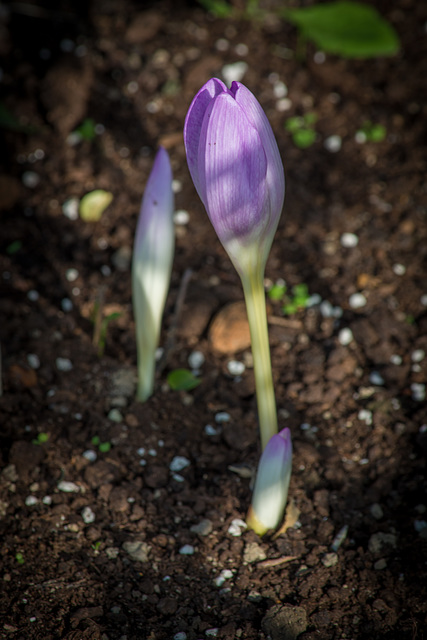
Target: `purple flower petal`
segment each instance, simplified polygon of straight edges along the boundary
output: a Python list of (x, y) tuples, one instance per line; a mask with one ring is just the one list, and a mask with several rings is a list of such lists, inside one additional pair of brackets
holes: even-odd
[(201, 181), (201, 192), (211, 221), (222, 243), (226, 246), (230, 240), (238, 239), (245, 242), (256, 234), (256, 230), (267, 226), (270, 215), (269, 197), (266, 187), (267, 161), (261, 140), (256, 129), (252, 127), (245, 114), (233, 97), (227, 92), (219, 95), (209, 106), (205, 113), (200, 138), (203, 142), (199, 149), (198, 163), (200, 175), (206, 179)]
[(200, 181), (203, 177), (198, 166), (198, 158), (200, 138), (202, 127), (204, 117), (207, 109), (217, 95), (229, 91), (223, 82), (215, 78), (213, 78), (206, 83), (195, 96), (190, 106), (185, 120), (184, 129), (184, 141), (186, 149), (187, 159), (189, 170), (197, 191), (202, 200), (200, 185)]

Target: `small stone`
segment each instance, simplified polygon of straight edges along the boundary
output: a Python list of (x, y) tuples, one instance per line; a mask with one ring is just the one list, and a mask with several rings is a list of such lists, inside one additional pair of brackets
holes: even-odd
[(359, 420), (364, 422), (368, 425), (372, 425), (372, 412), (368, 410), (364, 409), (361, 409), (358, 414), (358, 418)]
[(226, 569), (222, 571), (221, 571), (220, 575), (214, 580), (215, 584), (217, 587), (221, 587), (224, 583), (227, 580), (232, 578), (233, 574), (231, 570), (227, 569)]
[(377, 386), (381, 386), (385, 384), (385, 382), (382, 376), (376, 371), (374, 371), (370, 373), (369, 379), (370, 383)]
[(30, 367), (35, 370), (39, 368), (40, 366), (40, 361), (39, 357), (35, 354), (28, 354), (27, 357), (27, 361)]
[(56, 366), (58, 370), (64, 372), (68, 372), (72, 370), (73, 369), (73, 365), (71, 361), (67, 358), (58, 357), (57, 359), (56, 357)]
[(117, 408), (114, 408), (109, 411), (108, 415), (108, 419), (114, 422), (119, 423), (123, 422), (123, 417), (121, 413)]
[(181, 181), (177, 179), (173, 179), (175, 180), (172, 180), (172, 187), (173, 193), (178, 193), (182, 191), (183, 186)]
[(148, 544), (142, 541), (135, 540), (133, 541), (128, 541), (124, 542), (122, 546), (124, 550), (128, 553), (132, 560), (143, 562), (148, 562), (148, 555), (151, 548)]
[(68, 219), (73, 220), (77, 220), (79, 216), (79, 198), (73, 197), (63, 202), (62, 209), (63, 213)]
[(210, 534), (212, 532), (213, 528), (212, 522), (208, 519), (203, 519), (197, 524), (191, 526), (190, 531), (197, 534), (202, 536), (206, 536)]
[(414, 523), (415, 532), (420, 533), (427, 529), (427, 522), (424, 520), (415, 520)]
[(166, 597), (160, 599), (156, 607), (159, 612), (163, 615), (174, 615), (176, 612), (178, 607), (178, 603), (176, 599), (170, 597)]
[(22, 177), (22, 181), (24, 185), (25, 186), (32, 189), (39, 185), (40, 180), (40, 176), (36, 173), (32, 171), (27, 171), (23, 173)]
[(327, 138), (326, 138), (324, 142), (324, 146), (329, 152), (334, 153), (338, 152), (341, 149), (342, 145), (342, 140), (341, 136), (337, 135), (332, 135)]
[(412, 351), (411, 358), (412, 362), (417, 363), (421, 362), (423, 361), (425, 357), (425, 353), (424, 350), (420, 349), (419, 349)]
[(38, 501), (37, 497), (30, 495), (25, 500), (25, 505), (28, 506), (33, 506), (38, 503)]
[(199, 369), (203, 365), (205, 361), (205, 357), (203, 353), (199, 351), (194, 351), (189, 355), (188, 359), (188, 363), (191, 369)]
[(273, 86), (273, 92), (276, 99), (280, 99), (285, 98), (288, 94), (288, 89), (285, 83), (281, 81), (276, 81)]
[(174, 635), (173, 640), (187, 640), (187, 634), (184, 632), (179, 632)]
[(233, 81), (240, 82), (243, 78), (248, 68), (248, 64), (244, 61), (240, 61), (230, 64), (224, 65), (221, 71), (223, 77), (225, 82), (230, 87)]
[(420, 299), (420, 302), (422, 306), (427, 306), (427, 294), (423, 294)]
[(393, 533), (389, 533), (379, 532), (372, 535), (369, 540), (368, 546), (370, 553), (378, 553), (385, 547), (390, 547), (395, 548), (397, 545), (397, 536)]
[(381, 520), (382, 519), (384, 514), (383, 511), (382, 506), (377, 503), (375, 503), (370, 506), (370, 512), (373, 517), (377, 520)]
[(97, 453), (93, 450), (85, 450), (87, 451), (83, 452), (82, 456), (90, 462), (94, 462), (97, 458)]
[(76, 493), (80, 492), (80, 487), (74, 483), (70, 481), (67, 481), (63, 480), (59, 482), (57, 486), (58, 490), (67, 493)]
[(29, 290), (27, 294), (28, 299), (33, 302), (34, 302), (38, 300), (40, 296), (37, 290)]
[(426, 396), (426, 385), (421, 383), (412, 383), (411, 386), (412, 398), (414, 401), (421, 402), (425, 400)]
[(391, 363), (397, 366), (401, 365), (403, 360), (401, 356), (397, 354), (393, 354), (392, 356), (391, 354), (390, 361)]
[(348, 248), (353, 248), (357, 246), (359, 241), (359, 239), (357, 235), (353, 233), (347, 232), (346, 232), (341, 235), (340, 242), (343, 247)]
[(191, 464), (189, 460), (186, 458), (182, 456), (175, 456), (171, 462), (169, 466), (169, 469), (174, 472), (178, 472), (181, 471), (187, 467)]
[(230, 421), (231, 419), (231, 417), (229, 413), (225, 412), (218, 412), (215, 416), (215, 421), (219, 424), (225, 423)]
[(63, 298), (61, 301), (61, 309), (66, 313), (70, 312), (73, 308), (73, 304), (71, 300), (68, 298)]
[(228, 529), (228, 533), (233, 536), (235, 537), (239, 537), (241, 536), (243, 531), (247, 529), (247, 525), (243, 520), (236, 518), (238, 519), (233, 519)]
[(382, 558), (384, 559), (380, 559), (374, 563), (374, 569), (377, 570), (383, 570), (387, 567), (387, 563), (386, 559)]
[(258, 543), (254, 542), (248, 542), (245, 547), (244, 551), (243, 558), (244, 563), (248, 563), (248, 564), (264, 560), (267, 556), (264, 550)]
[(320, 312), (322, 316), (322, 317), (327, 318), (333, 317), (333, 305), (328, 301), (327, 300), (323, 300), (320, 304)]
[(338, 340), (342, 346), (346, 346), (350, 344), (353, 340), (353, 334), (350, 328), (342, 328), (339, 333), (338, 336)]
[(406, 268), (403, 264), (397, 263), (393, 265), (392, 269), (396, 276), (397, 275), (401, 276), (404, 275), (406, 272)]
[(219, 629), (220, 628), (210, 628), (212, 629), (208, 629), (205, 631), (205, 635), (208, 637), (215, 637), (218, 635)]
[(85, 524), (90, 524), (94, 522), (96, 518), (95, 514), (92, 509), (88, 506), (83, 509), (81, 516)]
[(52, 500), (51, 496), (45, 495), (42, 500), (43, 504), (47, 505), (48, 506), (52, 504)]
[(204, 427), (204, 431), (206, 435), (210, 436), (214, 436), (219, 434), (221, 430), (220, 428), (216, 428), (213, 426), (209, 424)]
[(335, 566), (338, 562), (338, 557), (337, 553), (333, 552), (332, 552), (325, 554), (322, 559), (322, 563), (325, 567), (329, 568)]
[(178, 210), (174, 212), (173, 218), (174, 224), (178, 226), (184, 226), (188, 224), (190, 220), (190, 216), (188, 212), (185, 210)]
[(194, 547), (192, 545), (186, 544), (187, 545), (183, 545), (179, 550), (180, 555), (193, 555), (195, 551)]
[(350, 296), (349, 300), (349, 304), (352, 309), (356, 309), (363, 308), (367, 303), (366, 297), (363, 294), (359, 293), (355, 293)]
[(131, 249), (128, 245), (124, 245), (114, 252), (111, 258), (111, 262), (116, 269), (121, 272), (127, 272), (130, 268), (132, 253)]
[(227, 368), (229, 372), (232, 376), (238, 376), (242, 375), (246, 368), (244, 363), (239, 361), (234, 360), (230, 360), (227, 365)]
[(120, 551), (119, 548), (115, 547), (107, 547), (105, 551), (107, 558), (113, 560), (117, 558), (119, 554)]

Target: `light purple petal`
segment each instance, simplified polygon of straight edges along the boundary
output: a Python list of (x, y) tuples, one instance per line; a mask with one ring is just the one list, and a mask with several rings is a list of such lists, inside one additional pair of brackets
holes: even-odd
[(190, 106), (185, 120), (184, 129), (184, 142), (186, 150), (187, 160), (190, 173), (195, 186), (200, 198), (204, 201), (201, 192), (201, 182), (204, 182), (204, 177), (198, 165), (198, 158), (200, 138), (202, 127), (204, 117), (207, 109), (215, 97), (221, 93), (228, 92), (226, 85), (220, 80), (213, 78), (206, 83), (197, 93)]
[(269, 192), (272, 211), (272, 221), (275, 225), (271, 232), (274, 233), (278, 223), (283, 205), (285, 189), (285, 183), (283, 165), (272, 128), (261, 106), (255, 97), (244, 85), (239, 82), (233, 82), (230, 91), (235, 97), (236, 101), (242, 108), (247, 118), (254, 128), (258, 131), (267, 159), (268, 166), (267, 175), (267, 183)]
[(270, 213), (269, 199), (266, 184), (267, 161), (259, 135), (247, 119), (244, 112), (228, 91), (219, 95), (209, 106), (205, 113), (200, 138), (198, 163), (200, 175), (205, 176), (206, 186), (201, 185), (202, 197), (212, 223), (222, 243), (226, 246), (229, 240), (239, 239), (244, 243), (259, 239), (268, 224)]

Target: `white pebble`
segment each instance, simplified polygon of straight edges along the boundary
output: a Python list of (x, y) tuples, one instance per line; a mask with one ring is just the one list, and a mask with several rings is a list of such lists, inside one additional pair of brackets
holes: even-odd
[(232, 376), (238, 376), (242, 375), (245, 370), (245, 364), (242, 362), (234, 360), (230, 360), (227, 365), (227, 368), (229, 372)]
[(67, 281), (72, 282), (74, 282), (77, 278), (79, 274), (78, 270), (74, 268), (71, 268), (66, 270), (66, 277)]
[(224, 422), (229, 422), (231, 419), (231, 417), (229, 413), (225, 412), (218, 412), (215, 416), (215, 421), (219, 424), (226, 423)]
[(319, 51), (314, 54), (313, 59), (316, 64), (322, 64), (324, 63), (326, 59), (326, 55), (324, 52), (320, 51)]
[[(184, 632), (179, 632), (174, 635), (173, 640), (187, 640), (187, 634)], [(165, 580), (165, 579), (166, 578), (162, 579)]]
[(345, 327), (340, 330), (338, 336), (338, 340), (342, 346), (346, 346), (350, 344), (353, 340), (353, 334), (350, 328)]
[(190, 219), (189, 213), (185, 210), (176, 210), (174, 214), (173, 219), (175, 224), (179, 226), (184, 226), (188, 224)]
[(186, 544), (180, 548), (179, 553), (182, 555), (193, 555), (195, 551), (194, 547), (192, 545)]
[(38, 500), (36, 496), (30, 495), (25, 500), (25, 505), (28, 506), (33, 506), (38, 503)]
[(426, 385), (421, 383), (412, 383), (411, 385), (412, 399), (419, 402), (424, 401), (426, 397)]
[(228, 533), (235, 537), (240, 537), (245, 529), (247, 529), (247, 525), (243, 520), (239, 519), (233, 519), (228, 529)]
[(48, 506), (52, 504), (52, 500), (51, 496), (45, 495), (42, 500), (43, 504), (48, 505)]
[(67, 358), (63, 358), (59, 357), (57, 358), (56, 359), (56, 366), (58, 370), (64, 372), (68, 372), (72, 370), (73, 366), (72, 362)]
[(248, 54), (249, 50), (248, 46), (247, 45), (243, 43), (240, 43), (236, 45), (235, 50), (236, 53), (241, 56), (245, 56)]
[(156, 457), (157, 455), (157, 451), (155, 449), (151, 448), (148, 450), (148, 454), (153, 457)]
[(40, 180), (40, 176), (36, 173), (32, 171), (27, 171), (23, 173), (22, 178), (23, 185), (29, 188), (34, 188), (39, 184)]
[(61, 307), (64, 312), (69, 312), (73, 309), (73, 305), (72, 301), (68, 298), (65, 298), (61, 300)]
[(213, 436), (217, 435), (220, 431), (221, 430), (209, 424), (205, 426), (204, 429), (205, 434), (209, 436)]
[(329, 152), (334, 153), (338, 152), (341, 149), (342, 145), (342, 140), (341, 136), (337, 135), (332, 135), (327, 138), (326, 138), (324, 142), (324, 146)]
[(140, 456), (144, 456), (146, 452), (146, 449), (143, 447), (141, 447), (137, 449), (137, 454)]
[(288, 98), (284, 98), (279, 100), (276, 102), (276, 110), (280, 112), (284, 112), (289, 110), (292, 106), (292, 101)]
[(368, 410), (364, 409), (361, 409), (358, 414), (358, 418), (359, 420), (364, 422), (368, 425), (372, 425), (372, 412)]
[(370, 373), (369, 380), (371, 384), (378, 386), (382, 386), (385, 382), (382, 376), (376, 371), (374, 371)]
[(288, 94), (288, 89), (284, 82), (280, 81), (279, 81), (275, 83), (273, 87), (273, 91), (275, 98), (280, 99), (285, 98)]
[(172, 476), (172, 477), (175, 481), (180, 483), (185, 481), (185, 478), (181, 475), (177, 473), (173, 473)]
[(381, 520), (383, 518), (384, 514), (383, 510), (380, 504), (376, 503), (373, 503), (370, 507), (370, 512), (373, 517), (377, 520)]
[(28, 354), (27, 357), (27, 361), (29, 365), (32, 369), (38, 369), (40, 366), (40, 361), (39, 357), (35, 354)]
[(224, 583), (226, 580), (230, 579), (234, 576), (233, 575), (232, 571), (228, 569), (225, 569), (221, 571), (220, 575), (215, 578), (214, 582), (217, 587), (221, 587)]
[(421, 362), (425, 358), (425, 354), (424, 350), (420, 349), (419, 349), (412, 351), (411, 358), (412, 362), (417, 363)]
[(221, 72), (225, 82), (230, 87), (233, 81), (238, 82), (242, 80), (248, 68), (247, 62), (242, 61), (238, 61), (238, 62), (226, 65), (223, 67)]
[(85, 524), (90, 524), (94, 522), (96, 517), (95, 514), (91, 508), (87, 506), (83, 510), (81, 515), (83, 520)]
[(169, 469), (174, 472), (178, 472), (184, 469), (190, 465), (190, 461), (186, 458), (182, 456), (175, 456), (172, 460), (169, 466)]
[(392, 269), (395, 274), (396, 275), (401, 276), (405, 274), (406, 272), (406, 268), (403, 264), (397, 263), (393, 265)]
[(57, 488), (61, 491), (67, 493), (78, 493), (80, 490), (79, 486), (72, 482), (63, 480), (58, 483)]
[(205, 357), (203, 353), (200, 351), (194, 351), (189, 355), (188, 359), (188, 363), (191, 369), (198, 369), (203, 365), (205, 361)]
[(310, 308), (321, 303), (322, 301), (321, 295), (317, 293), (313, 293), (315, 294), (310, 295), (306, 302), (306, 308)]
[(420, 303), (424, 306), (427, 306), (427, 294), (423, 294), (420, 299)]
[(39, 299), (39, 295), (38, 291), (34, 290), (30, 290), (27, 294), (28, 299), (33, 302), (37, 301)]
[(181, 181), (177, 179), (173, 179), (175, 180), (172, 180), (172, 189), (174, 193), (178, 193), (182, 191), (182, 186), (183, 186)]
[(397, 354), (393, 354), (390, 358), (390, 362), (395, 365), (401, 365), (403, 360), (401, 356)]
[(323, 300), (320, 305), (320, 311), (321, 315), (325, 318), (328, 318), (333, 316), (333, 306), (329, 301), (325, 300)]
[(357, 235), (353, 233), (347, 232), (346, 232), (341, 235), (340, 242), (343, 247), (348, 248), (353, 248), (357, 246), (359, 241), (359, 239)]
[(64, 202), (62, 206), (63, 213), (68, 219), (73, 220), (77, 220), (79, 216), (79, 199), (76, 197), (72, 197)]
[(82, 456), (90, 462), (94, 462), (97, 458), (97, 453), (93, 450), (87, 450), (83, 452)]
[(114, 408), (109, 411), (107, 418), (110, 420), (117, 423), (121, 423), (123, 421), (123, 417), (121, 413), (117, 408)]
[(350, 296), (349, 301), (350, 308), (357, 309), (361, 308), (365, 306), (367, 302), (366, 298), (363, 294), (359, 293), (355, 293)]
[(217, 40), (215, 44), (215, 48), (219, 51), (227, 51), (229, 48), (229, 42), (225, 38), (221, 38)]
[(419, 533), (423, 531), (427, 528), (427, 522), (424, 520), (415, 520), (414, 523), (414, 527), (417, 533)]

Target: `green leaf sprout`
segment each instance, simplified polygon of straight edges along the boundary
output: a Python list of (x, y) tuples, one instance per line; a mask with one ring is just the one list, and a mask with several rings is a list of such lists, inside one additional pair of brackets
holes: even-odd
[(181, 391), (188, 391), (193, 389), (197, 387), (201, 382), (201, 380), (195, 376), (194, 376), (192, 372), (186, 369), (181, 368), (172, 371), (168, 374), (167, 379), (169, 386), (172, 390)]

